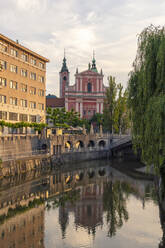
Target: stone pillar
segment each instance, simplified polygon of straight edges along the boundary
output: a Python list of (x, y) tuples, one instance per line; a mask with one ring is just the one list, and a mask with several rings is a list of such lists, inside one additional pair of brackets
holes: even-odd
[(94, 133), (94, 131), (92, 123), (91, 124), (90, 131), (90, 135), (93, 135)]
[(82, 119), (83, 115), (83, 103), (81, 101), (80, 106), (80, 116)]
[(102, 125), (100, 125), (100, 136), (102, 137), (103, 136), (103, 132)]
[(83, 134), (86, 135), (86, 129), (84, 123), (83, 126)]

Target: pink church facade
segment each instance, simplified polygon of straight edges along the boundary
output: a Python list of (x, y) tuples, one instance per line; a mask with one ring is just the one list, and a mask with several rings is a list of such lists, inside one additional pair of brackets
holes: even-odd
[(96, 113), (103, 113), (104, 100), (105, 96), (106, 88), (103, 83), (103, 76), (102, 69), (99, 74), (96, 67), (95, 59), (93, 57), (92, 63), (92, 67), (89, 63), (88, 69), (85, 71), (79, 73), (77, 69), (75, 76), (75, 84), (73, 85), (69, 85), (69, 73), (68, 69), (66, 65), (66, 61), (65, 56), (63, 60), (63, 65), (61, 70), (60, 73), (60, 97), (65, 99), (65, 109), (70, 112), (73, 108), (73, 110), (80, 113), (80, 117), (83, 118), (90, 119)]

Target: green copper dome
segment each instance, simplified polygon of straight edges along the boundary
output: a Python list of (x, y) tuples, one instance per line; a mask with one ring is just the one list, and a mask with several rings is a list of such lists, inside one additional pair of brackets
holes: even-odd
[(94, 57), (94, 56), (93, 54), (92, 66), (91, 71), (98, 72), (97, 69), (96, 65), (96, 61)]
[(66, 58), (64, 56), (63, 60), (63, 64), (61, 70), (61, 72), (68, 72), (68, 69), (66, 63)]

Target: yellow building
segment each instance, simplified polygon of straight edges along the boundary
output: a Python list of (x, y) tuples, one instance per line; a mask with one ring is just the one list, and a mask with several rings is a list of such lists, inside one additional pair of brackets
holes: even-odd
[(18, 41), (16, 42), (0, 34), (0, 63), (2, 68), (0, 68), (0, 120), (4, 120), (8, 122), (16, 122), (20, 121), (29, 122), (45, 122), (46, 96), (45, 98), (46, 82), (46, 63), (50, 61), (42, 56), (21, 45)]

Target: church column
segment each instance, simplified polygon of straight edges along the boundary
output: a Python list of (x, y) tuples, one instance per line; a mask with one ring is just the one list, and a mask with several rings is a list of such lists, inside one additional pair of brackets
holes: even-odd
[(79, 108), (78, 110), (79, 105), (77, 101), (76, 102), (76, 112), (79, 112)]
[(100, 112), (102, 115), (103, 111), (103, 103), (101, 103), (101, 110)]
[(100, 90), (102, 93), (103, 89), (103, 83), (101, 79), (100, 81)]
[(99, 92), (99, 79), (97, 79), (96, 88), (96, 92)]
[(97, 101), (97, 113), (99, 113), (99, 103)]
[(81, 101), (80, 106), (80, 116), (82, 119), (83, 115), (83, 103)]
[(67, 112), (68, 110), (68, 99), (66, 97), (65, 102), (65, 108)]
[(82, 78), (80, 78), (80, 90), (82, 93)]

